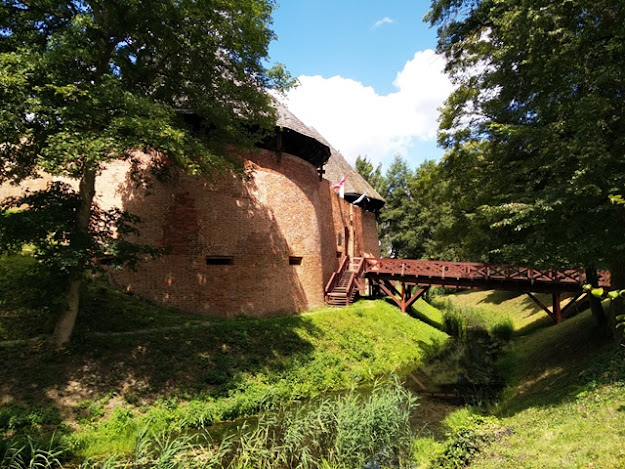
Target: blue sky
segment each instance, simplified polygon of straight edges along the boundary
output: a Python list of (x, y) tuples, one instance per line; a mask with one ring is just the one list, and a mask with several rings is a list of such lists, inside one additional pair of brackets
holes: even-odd
[(316, 128), (353, 163), (358, 154), (366, 155), (373, 161), (388, 164), (395, 153), (399, 153), (415, 166), (425, 159), (439, 158), (443, 153), (435, 144), (436, 109), (451, 90), (451, 86), (442, 72), (443, 62), (433, 51), (436, 45), (436, 32), (421, 21), (430, 3), (425, 0), (356, 1), (352, 0), (283, 0), (275, 11), (273, 28), (279, 38), (270, 47), (270, 61), (284, 63), (293, 75), (300, 78), (300, 86), (288, 95), (287, 106), (306, 123)]

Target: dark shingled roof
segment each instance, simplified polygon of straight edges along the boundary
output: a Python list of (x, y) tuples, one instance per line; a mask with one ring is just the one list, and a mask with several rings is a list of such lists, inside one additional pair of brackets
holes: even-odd
[[(339, 183), (343, 177), (347, 176), (344, 187), (345, 199), (352, 202), (359, 198), (365, 192), (367, 197), (358, 205), (368, 210), (379, 210), (385, 203), (384, 199), (344, 158), (337, 150), (332, 147), (316, 129), (307, 126), (282, 104), (276, 100), (274, 102), (277, 113), (277, 126), (283, 137), (281, 144), (283, 150), (305, 159), (317, 165), (324, 164), (325, 173), (324, 177), (334, 185)], [(310, 149), (301, 147), (303, 144), (327, 147), (329, 158), (324, 159), (325, 153), (318, 150), (314, 151), (316, 158), (310, 158)], [(293, 132), (308, 138), (300, 141), (299, 147), (291, 141)], [(285, 147), (287, 140), (290, 148)]]
[(307, 126), (294, 115), (282, 104), (274, 98), (273, 103), (276, 113), (277, 120), (275, 134), (267, 138), (258, 145), (264, 148), (275, 151), (288, 153), (299, 157), (309, 162), (317, 167), (324, 165), (330, 157), (330, 146), (317, 132)]
[(329, 148), (331, 148), (330, 144), (313, 128), (307, 126), (289, 110), (282, 103), (276, 102), (275, 106), (277, 117), (277, 126), (287, 128), (314, 139), (321, 143)]

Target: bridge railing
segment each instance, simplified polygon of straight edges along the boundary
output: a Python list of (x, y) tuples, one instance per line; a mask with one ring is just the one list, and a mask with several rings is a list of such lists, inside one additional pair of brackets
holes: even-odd
[[(527, 282), (531, 284), (538, 283), (554, 283), (583, 285), (587, 283), (585, 272), (581, 269), (545, 270), (505, 265), (492, 265), (477, 263), (451, 262), (378, 258), (366, 258), (365, 272), (400, 276), (405, 277), (426, 277), (443, 279), (470, 280), (484, 281), (493, 280)], [(609, 286), (610, 282), (609, 271), (599, 271), (599, 286)]]

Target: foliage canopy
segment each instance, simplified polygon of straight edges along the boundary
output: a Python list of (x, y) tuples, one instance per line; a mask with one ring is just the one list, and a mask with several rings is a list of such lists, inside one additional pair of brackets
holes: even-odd
[[(275, 36), (269, 27), (274, 0), (81, 0), (65, 2), (50, 0), (1, 0), (0, 5), (0, 153), (0, 182), (16, 182), (45, 173), (74, 181), (74, 186), (56, 184), (37, 194), (5, 202), (0, 209), (0, 246), (5, 249), (19, 247), (18, 237), (37, 246), (40, 260), (53, 261), (58, 250), (66, 253), (57, 265), (70, 281), (76, 283), (100, 253), (115, 257), (120, 264), (137, 261), (136, 253), (113, 239), (128, 232), (137, 220), (121, 212), (105, 214), (93, 205), (96, 175), (112, 160), (130, 159), (136, 150), (163, 156), (165, 162), (193, 173), (208, 172), (228, 165), (223, 156), (223, 143), (252, 144), (274, 125), (274, 114), (266, 90), (287, 88), (293, 82), (281, 65), (269, 70), (264, 64), (269, 43)], [(38, 227), (34, 233), (12, 229), (31, 222)], [(20, 224), (13, 211), (21, 206)], [(32, 221), (41, 214), (47, 222)], [(138, 252), (149, 252), (144, 246)]]
[(465, 219), (471, 228), (489, 232), (475, 247), (475, 251), (489, 251), (492, 259), (547, 265), (593, 265), (610, 263), (625, 253), (623, 216), (609, 201), (609, 196), (622, 191), (625, 184), (625, 130), (624, 72), (625, 68), (625, 6), (622, 2), (578, 0), (561, 1), (433, 0), (426, 19), (439, 28), (438, 50), (448, 61), (447, 70), (458, 87), (447, 100), (441, 119), (439, 142), (449, 150), (443, 164), (449, 172), (457, 197), (465, 208)]

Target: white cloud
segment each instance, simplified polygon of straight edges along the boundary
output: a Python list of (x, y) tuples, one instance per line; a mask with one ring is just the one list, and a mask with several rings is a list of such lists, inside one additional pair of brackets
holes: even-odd
[(376, 22), (372, 27), (372, 29), (376, 29), (380, 27), (385, 24), (391, 24), (395, 21), (388, 17), (384, 17)]
[(324, 78), (320, 76), (299, 76), (300, 85), (286, 95), (286, 103), (290, 110), (306, 124), (314, 127), (352, 163), (358, 155), (366, 155), (374, 162), (388, 162), (396, 152), (409, 159), (420, 160), (431, 155), (414, 155), (414, 147), (421, 142), (429, 142), (432, 146), (436, 137), (438, 110), (453, 88), (443, 71), (445, 61), (432, 50), (418, 51), (397, 75), (393, 83), (398, 91), (385, 95), (380, 95), (372, 87), (368, 87), (357, 81), (339, 76)]

